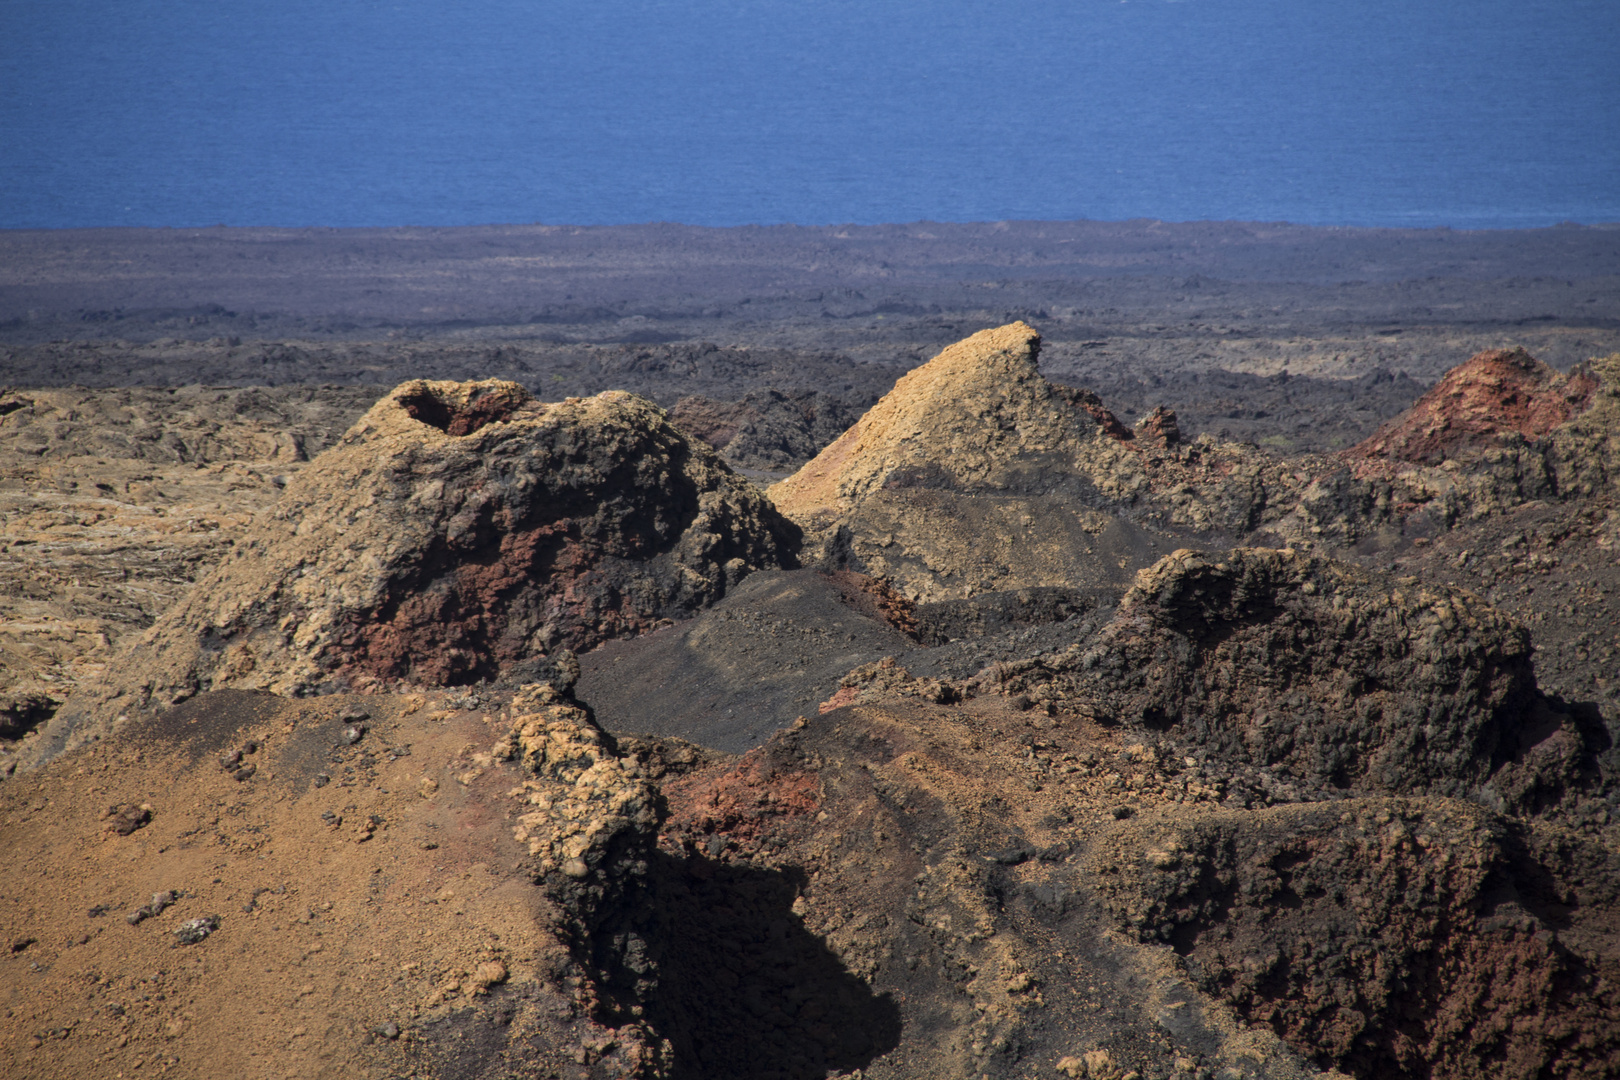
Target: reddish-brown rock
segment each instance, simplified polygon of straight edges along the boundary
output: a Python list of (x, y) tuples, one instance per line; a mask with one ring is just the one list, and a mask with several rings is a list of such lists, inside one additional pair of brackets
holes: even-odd
[(1481, 352), (1449, 371), (1441, 381), (1401, 416), (1383, 426), (1372, 436), (1343, 455), (1352, 462), (1387, 461), (1434, 465), (1468, 450), (1487, 447), (1505, 436), (1516, 435), (1529, 442), (1540, 439), (1587, 408), (1598, 380), (1580, 368), (1565, 377), (1519, 348)]
[(51, 754), (89, 717), (101, 721), (171, 703), (202, 690), (231, 687), (300, 694), (401, 685), (457, 685), (519, 673), (522, 665), (562, 649), (581, 649), (691, 613), (716, 599), (754, 569), (792, 565), (797, 533), (749, 483), (734, 475), (709, 449), (672, 427), (656, 404), (618, 391), (545, 405), (511, 382), (455, 383), (416, 380), (384, 397), (331, 449), (309, 465), (189, 596), (151, 629), (116, 668), (122, 675), (70, 704), (54, 719), (43, 750)]

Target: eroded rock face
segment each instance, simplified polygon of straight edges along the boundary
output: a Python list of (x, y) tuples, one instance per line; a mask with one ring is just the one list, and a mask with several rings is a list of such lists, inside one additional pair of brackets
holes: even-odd
[(974, 334), (901, 378), (890, 393), (798, 474), (770, 488), (771, 497), (784, 512), (796, 517), (847, 509), (887, 487), (924, 484), (934, 472), (953, 488), (1002, 488), (1041, 480), (1031, 474), (1074, 470), (1108, 496), (1125, 499), (1145, 486), (1133, 458), (1107, 441), (1097, 442), (1104, 424), (1053, 387), (1038, 372), (1039, 334), (1022, 322)]
[[(1533, 851), (1502, 819), (1467, 801), (1376, 798), (1177, 819), (1160, 817), (1109, 829), (1088, 850), (1083, 871), (1122, 926), (1145, 941), (1166, 941), (1189, 959), (1203, 989), (1232, 1003), (1246, 1020), (1267, 1026), (1317, 1059), (1360, 1076), (1476, 1077), (1484, 1074), (1607, 1077), (1620, 1063), (1615, 1044), (1614, 960), (1568, 947), (1554, 931), (1563, 920), (1535, 882), (1568, 873), (1568, 856)], [(1606, 871), (1595, 865), (1582, 869), (1594, 886), (1575, 890), (1585, 903), (1612, 904), (1613, 885), (1601, 882)], [(1591, 847), (1579, 857), (1609, 861)], [(1484, 1062), (1516, 1064), (1487, 1071)]]
[(1579, 737), (1553, 717), (1536, 692), (1528, 631), (1472, 593), (1410, 580), (1389, 580), (1322, 558), (1287, 550), (1235, 549), (1218, 556), (1183, 549), (1141, 573), (1101, 635), (1053, 656), (1032, 658), (994, 673), (1000, 689), (1091, 712), (1100, 719), (1172, 734), (1179, 741), (1216, 750), (1229, 759), (1279, 768), (1314, 785), (1371, 791), (1461, 793), (1482, 785), (1499, 765), (1550, 739), (1565, 750), (1553, 755), (1565, 769), (1579, 748)]
[(1051, 385), (1037, 368), (1040, 335), (1022, 322), (976, 333), (900, 379), (892, 391), (798, 473), (768, 489), (777, 507), (807, 530), (807, 553), (827, 564), (887, 577), (911, 600), (926, 602), (965, 598), (988, 590), (1064, 584), (1079, 578), (1112, 580), (1121, 574), (1120, 557), (1133, 569), (1162, 553), (1142, 530), (1095, 508), (1128, 506), (1149, 489), (1141, 462), (1118, 436), (1131, 434), (1084, 393)]
[(1341, 456), (1352, 475), (1339, 478), (1316, 511), (1317, 524), (1344, 533), (1332, 518), (1346, 519), (1352, 535), (1360, 522), (1428, 520), (1440, 528), (1497, 515), (1530, 501), (1613, 498), (1620, 475), (1620, 355), (1588, 360), (1563, 377), (1521, 350), (1483, 352), (1453, 370), (1411, 409)]
[(926, 603), (965, 599), (990, 591), (1077, 586), (1126, 587), (1132, 574), (1179, 547), (1177, 536), (1218, 536), (1228, 543), (1265, 525), (1278, 524), (1290, 536), (1315, 524), (1280, 525), (1318, 473), (1347, 473), (1343, 464), (1327, 459), (1288, 464), (1251, 446), (1183, 439), (1173, 411), (1157, 408), (1134, 430), (1121, 423), (1092, 391), (1049, 383), (1038, 371), (1039, 334), (1021, 322), (968, 337), (900, 379), (890, 393), (798, 473), (768, 489), (778, 507), (807, 531), (806, 558), (890, 578), (910, 600)]
[(1445, 377), (1401, 416), (1383, 426), (1373, 436), (1344, 454), (1352, 460), (1381, 460), (1431, 465), (1492, 444), (1505, 437), (1516, 436), (1526, 441), (1537, 441), (1587, 408), (1598, 382), (1591, 372), (1578, 368), (1566, 378), (1520, 349), (1483, 351), (1446, 373)]
[(619, 392), (549, 404), (534, 401), (515, 383), (406, 383), (373, 407), (336, 445), (301, 472), (222, 563), (147, 633), (117, 669), (129, 674), (68, 713), (106, 719), (217, 687), (252, 688), (297, 695), (337, 688), (372, 689), (391, 685), (457, 685), (500, 676), (532, 658), (642, 631), (708, 604), (754, 569), (792, 565), (796, 532), (757, 491), (673, 427), (653, 403)]

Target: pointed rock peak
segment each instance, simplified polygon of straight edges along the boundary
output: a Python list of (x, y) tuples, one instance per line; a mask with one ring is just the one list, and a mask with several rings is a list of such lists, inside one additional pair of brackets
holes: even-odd
[(1038, 332), (1021, 320), (1002, 326), (981, 331), (948, 347), (927, 364), (911, 372), (899, 381), (915, 380), (933, 383), (949, 380), (963, 380), (970, 383), (998, 376), (1026, 379), (1038, 378), (1037, 362), (1041, 339)]
[(859, 421), (796, 474), (769, 489), (771, 497), (788, 516), (801, 516), (849, 505), (886, 486), (945, 486), (967, 488), (990, 485), (1016, 461), (1035, 455), (1071, 452), (1077, 442), (1096, 433), (1098, 421), (1045, 380), (1037, 368), (1040, 334), (1021, 321), (980, 332), (945, 349), (932, 360), (908, 373)]
[(1515, 435), (1530, 441), (1538, 440), (1586, 409), (1599, 381), (1582, 367), (1564, 376), (1521, 349), (1483, 351), (1451, 370), (1406, 412), (1389, 422), (1362, 443), (1344, 453), (1350, 461), (1384, 461), (1435, 464), (1465, 450)]

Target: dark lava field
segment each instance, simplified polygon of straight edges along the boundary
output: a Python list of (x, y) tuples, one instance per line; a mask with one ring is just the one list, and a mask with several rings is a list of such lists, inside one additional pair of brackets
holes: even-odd
[(1144, 222), (711, 229), (679, 227), (0, 232), (0, 863), (0, 1077), (731, 1078), (1594, 1078), (1620, 1073), (1620, 226), (1472, 232)]

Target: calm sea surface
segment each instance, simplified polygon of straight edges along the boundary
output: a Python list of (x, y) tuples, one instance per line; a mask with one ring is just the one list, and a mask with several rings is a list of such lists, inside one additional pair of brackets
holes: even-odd
[(1620, 220), (1620, 0), (1127, 0), (814, 0), (0, 0), (0, 227), (682, 222), (705, 225), (1027, 219), (1260, 219), (1322, 224), (1507, 227)]

